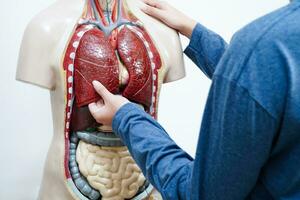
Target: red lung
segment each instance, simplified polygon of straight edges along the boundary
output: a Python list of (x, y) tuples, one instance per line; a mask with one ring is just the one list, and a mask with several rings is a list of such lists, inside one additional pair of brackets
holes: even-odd
[(78, 107), (86, 105), (100, 99), (99, 95), (95, 91), (91, 83), (93, 80), (97, 80), (101, 82), (107, 89), (113, 93), (118, 93), (119, 89), (119, 66), (117, 57), (113, 48), (111, 44), (104, 35), (103, 32), (97, 29), (92, 29), (85, 33), (80, 42), (77, 50), (74, 64), (75, 68), (74, 78), (76, 102)]
[[(76, 102), (73, 108), (72, 121), (72, 129), (75, 131), (98, 126), (98, 125), (89, 112), (87, 106), (89, 103), (97, 101), (101, 98), (95, 91), (92, 85), (92, 80), (98, 80), (111, 92), (115, 94), (119, 93), (130, 100), (137, 103), (144, 105), (145, 110), (148, 110), (151, 105), (153, 83), (151, 65), (147, 50), (142, 40), (132, 31), (125, 26), (109, 37), (106, 37), (102, 31), (96, 28), (87, 31), (81, 39), (76, 53), (74, 65), (75, 66), (74, 81), (75, 96)], [(122, 62), (127, 69), (129, 74), (129, 80), (125, 88), (119, 88), (119, 62)]]
[(118, 35), (118, 46), (117, 46), (120, 57), (122, 61), (125, 65), (129, 73), (129, 82), (122, 94), (125, 97), (131, 100), (139, 103), (145, 105), (145, 109), (146, 108), (150, 107), (151, 103), (152, 89), (152, 77), (151, 64), (149, 60), (147, 50), (140, 38), (134, 33), (126, 27), (122, 29)]
[[(119, 92), (119, 64), (116, 52), (109, 39), (110, 38), (104, 36), (103, 32), (95, 28), (85, 33), (80, 42), (76, 53), (75, 62), (75, 73), (74, 77), (75, 81), (75, 88), (76, 102), (78, 107), (84, 106), (99, 99), (100, 97), (95, 91), (91, 83), (94, 80), (98, 80), (110, 91), (115, 94)], [(131, 100), (144, 105), (145, 107), (149, 107), (151, 105), (152, 85), (152, 75), (151, 66), (147, 50), (142, 40), (134, 33), (126, 27), (123, 27), (117, 35), (117, 51), (121, 60), (129, 73), (129, 82), (122, 93), (122, 95)]]

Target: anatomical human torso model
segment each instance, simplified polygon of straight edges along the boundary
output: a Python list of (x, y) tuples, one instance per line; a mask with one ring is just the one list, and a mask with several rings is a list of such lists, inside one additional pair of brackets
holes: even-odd
[(134, 199), (162, 199), (151, 184), (147, 181), (120, 139), (112, 132), (112, 128), (97, 123), (90, 114), (87, 105), (100, 99), (94, 90), (91, 81), (98, 80), (114, 94), (120, 94), (141, 106), (148, 114), (157, 119), (158, 100), (162, 83), (174, 81), (184, 77), (185, 73), (180, 42), (177, 33), (140, 11), (142, 3), (138, 0), (59, 0), (34, 18), (26, 29), (21, 47), (17, 73), (17, 79), (50, 89), (54, 130), (54, 136), (48, 154), (42, 183), (39, 195), (39, 199), (103, 199), (111, 200)]

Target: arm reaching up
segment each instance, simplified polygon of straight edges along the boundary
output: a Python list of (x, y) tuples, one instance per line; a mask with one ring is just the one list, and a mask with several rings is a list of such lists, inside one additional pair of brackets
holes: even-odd
[(166, 2), (157, 0), (143, 0), (145, 4), (144, 8), (142, 10), (147, 14), (161, 21), (170, 27), (176, 30), (183, 35), (190, 39), (190, 43), (184, 52), (204, 73), (207, 77), (212, 78), (215, 69), (221, 58), (228, 46), (224, 39), (220, 36), (202, 25), (170, 5)]
[(161, 21), (167, 25), (168, 26), (178, 31), (182, 34), (189, 38), (191, 37), (192, 33), (193, 30), (197, 23), (196, 21), (190, 18), (183, 13), (179, 11), (175, 8), (170, 5), (166, 2), (155, 0), (143, 0), (145, 4), (145, 7), (141, 10), (147, 14)]

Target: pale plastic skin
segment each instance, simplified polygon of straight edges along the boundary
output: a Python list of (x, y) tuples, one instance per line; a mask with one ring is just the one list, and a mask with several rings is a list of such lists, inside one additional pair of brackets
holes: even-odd
[[(39, 193), (39, 199), (63, 200), (76, 199), (76, 197), (71, 193), (66, 185), (64, 171), (64, 144), (65, 140), (64, 135), (65, 99), (65, 78), (62, 73), (62, 63), (64, 51), (74, 27), (78, 20), (81, 16), (84, 8), (85, 0), (59, 0), (35, 16), (28, 25), (25, 31), (22, 42), (19, 57), (16, 78), (17, 80), (37, 85), (50, 90), (53, 124), (54, 133), (50, 147), (47, 155), (41, 187)], [(160, 84), (175, 81), (185, 77), (185, 70), (182, 49), (178, 33), (168, 27), (162, 23), (143, 13), (140, 9), (144, 4), (138, 0), (126, 0), (129, 8), (142, 22), (155, 43), (163, 62), (163, 69), (159, 78)]]

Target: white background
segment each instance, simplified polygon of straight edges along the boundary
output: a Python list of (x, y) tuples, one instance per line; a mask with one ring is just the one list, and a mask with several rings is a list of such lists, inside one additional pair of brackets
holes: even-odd
[[(52, 123), (49, 94), (47, 90), (34, 86), (15, 81), (15, 74), (20, 43), (26, 25), (34, 15), (51, 4), (55, 0), (1, 0), (0, 11), (0, 63), (0, 132), (1, 136), (0, 141), (0, 199), (19, 200), (35, 199), (38, 191), (42, 176), (43, 166), (52, 135)], [(187, 77), (176, 82), (165, 84), (162, 89), (159, 107), (159, 121), (167, 131), (181, 147), (193, 156), (195, 152), (203, 110), (209, 88), (210, 82), (192, 62), (185, 57)], [(169, 0), (170, 3), (221, 35), (228, 41), (234, 32), (256, 18), (288, 3), (286, 0), (189, 0)], [(183, 48), (188, 44), (188, 39), (182, 38)]]

